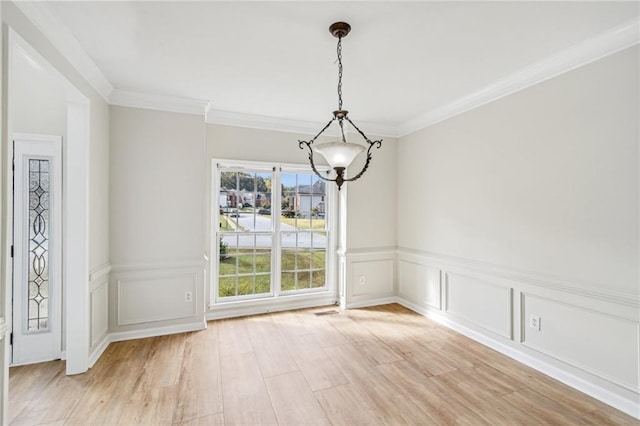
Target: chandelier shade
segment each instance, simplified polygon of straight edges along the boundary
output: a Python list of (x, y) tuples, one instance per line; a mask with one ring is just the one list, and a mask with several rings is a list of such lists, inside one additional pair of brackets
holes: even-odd
[[(337, 91), (338, 95), (338, 109), (333, 112), (333, 118), (309, 141), (299, 140), (299, 149), (307, 148), (309, 152), (308, 158), (312, 169), (317, 176), (326, 181), (331, 181), (336, 183), (339, 191), (344, 182), (354, 181), (361, 177), (368, 168), (372, 158), (371, 152), (373, 147), (380, 148), (382, 140), (371, 141), (353, 122), (348, 116), (348, 111), (343, 109), (342, 90), (342, 76), (343, 72), (342, 55), (342, 38), (348, 35), (351, 29), (349, 24), (342, 22), (338, 22), (331, 25), (329, 29), (331, 34), (338, 39), (337, 47), (338, 81)], [(314, 163), (314, 142), (336, 121), (340, 129), (341, 141), (322, 143), (315, 144), (315, 152), (322, 154), (335, 172), (335, 178), (328, 178), (319, 173)], [(361, 171), (349, 178), (345, 178), (345, 170), (357, 156), (366, 151), (366, 159)], [(352, 126), (359, 135), (363, 138), (367, 145), (352, 143), (347, 142), (344, 129), (345, 121)]]
[(365, 151), (365, 147), (359, 144), (340, 142), (331, 142), (327, 143), (321, 143), (316, 146), (315, 151), (323, 155), (329, 164), (334, 169), (338, 167), (347, 168), (359, 154)]

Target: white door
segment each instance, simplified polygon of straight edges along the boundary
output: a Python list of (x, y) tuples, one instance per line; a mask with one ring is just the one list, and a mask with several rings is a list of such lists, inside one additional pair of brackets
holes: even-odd
[(61, 137), (38, 135), (14, 135), (14, 193), (13, 264), (13, 312), (12, 335), (12, 365), (25, 364), (57, 359), (61, 357), (61, 307), (62, 295), (61, 246), (62, 202)]

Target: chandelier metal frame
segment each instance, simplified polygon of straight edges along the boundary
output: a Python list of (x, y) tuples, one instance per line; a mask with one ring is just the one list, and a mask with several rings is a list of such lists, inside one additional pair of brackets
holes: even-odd
[[(356, 180), (362, 176), (368, 168), (372, 159), (372, 148), (380, 149), (383, 139), (371, 141), (348, 116), (348, 111), (343, 109), (342, 88), (343, 65), (342, 62), (342, 39), (349, 34), (351, 27), (348, 23), (342, 22), (336, 22), (330, 26), (329, 31), (334, 37), (338, 38), (337, 47), (338, 77), (337, 94), (338, 92), (338, 109), (333, 112), (333, 116), (329, 122), (309, 141), (299, 140), (299, 148), (302, 149), (308, 148), (309, 152), (308, 158), (312, 169), (317, 176), (326, 181), (335, 182), (340, 190), (342, 185), (346, 182), (351, 182)], [(340, 129), (341, 141), (348, 145), (359, 145), (363, 150), (366, 146), (355, 144), (351, 144), (347, 142), (344, 130), (345, 120), (359, 133), (368, 145), (366, 152), (366, 160), (361, 170), (355, 175), (349, 178), (345, 178), (345, 171), (346, 167), (333, 167), (336, 173), (336, 178), (329, 178), (322, 175), (317, 169), (314, 160), (314, 152), (312, 146), (318, 137), (322, 135), (333, 123), (337, 121)]]

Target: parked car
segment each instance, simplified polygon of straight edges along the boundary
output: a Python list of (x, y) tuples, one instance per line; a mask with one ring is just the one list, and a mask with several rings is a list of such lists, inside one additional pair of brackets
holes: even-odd
[(258, 210), (258, 214), (266, 215), (270, 215), (271, 213), (270, 209), (266, 208), (261, 208)]

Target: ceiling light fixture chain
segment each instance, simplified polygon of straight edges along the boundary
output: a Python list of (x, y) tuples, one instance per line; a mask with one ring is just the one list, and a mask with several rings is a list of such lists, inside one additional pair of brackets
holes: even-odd
[(338, 110), (342, 110), (343, 103), (342, 94), (342, 79), (343, 75), (342, 52), (342, 38), (341, 35), (338, 39), (337, 48), (338, 70), (338, 84), (337, 88), (338, 98)]
[[(321, 131), (308, 141), (299, 140), (299, 148), (304, 149), (305, 145), (309, 152), (308, 158), (314, 173), (323, 180), (335, 182), (340, 190), (343, 183), (357, 180), (366, 172), (372, 159), (372, 148), (380, 149), (383, 139), (371, 141), (353, 122), (348, 116), (348, 110), (343, 110), (342, 87), (343, 68), (342, 59), (342, 38), (349, 34), (351, 28), (349, 24), (342, 22), (338, 22), (331, 25), (329, 29), (332, 35), (338, 39), (337, 47), (338, 77), (337, 91), (338, 95), (338, 109), (333, 112), (333, 118), (323, 127)], [(337, 120), (340, 128), (341, 142), (329, 142), (316, 145), (316, 150), (322, 154), (337, 174), (334, 179), (323, 176), (318, 171), (314, 161), (314, 151), (312, 146), (318, 137)], [(354, 176), (350, 178), (345, 178), (346, 167), (354, 160), (356, 156), (365, 151), (366, 147), (366, 160), (361, 170)], [(368, 147), (358, 144), (347, 142), (344, 127), (344, 119), (367, 141)]]

